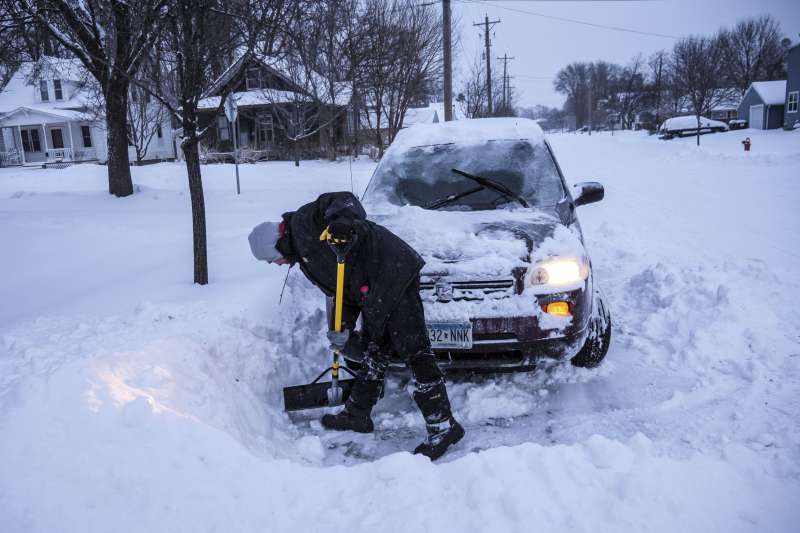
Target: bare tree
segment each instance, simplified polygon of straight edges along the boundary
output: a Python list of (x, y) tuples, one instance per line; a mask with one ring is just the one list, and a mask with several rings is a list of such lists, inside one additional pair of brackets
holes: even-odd
[(700, 117), (730, 97), (729, 90), (719, 85), (724, 78), (726, 66), (722, 59), (723, 51), (718, 38), (698, 37), (691, 36), (678, 41), (673, 48), (672, 57), (672, 70), (677, 91), (685, 96), (697, 121), (697, 145), (700, 145)]
[(575, 115), (576, 123), (576, 127), (582, 127), (586, 121), (586, 100), (590, 75), (588, 63), (574, 62), (561, 69), (557, 74), (554, 83), (555, 90), (563, 94), (567, 97), (565, 104), (565, 110), (569, 110)]
[(644, 101), (645, 94), (644, 87), (644, 75), (643, 73), (644, 61), (641, 54), (638, 54), (630, 61), (628, 65), (621, 70), (616, 81), (618, 105), (618, 110), (622, 119), (622, 128), (632, 128), (637, 114), (642, 108)]
[[(365, 11), (366, 49), (370, 52), (364, 63), (364, 71), (367, 82), (364, 89), (370, 109), (366, 116), (368, 127), (376, 132), (376, 143), (382, 156), (385, 141), (391, 142), (402, 127), (405, 114), (412, 102), (420, 100), (429, 93), (441, 70), (440, 58), (442, 34), (439, 12), (429, 4), (416, 4), (408, 0), (394, 0), (390, 2), (379, 0), (367, 0)], [(384, 128), (388, 138), (382, 137)]]
[[(234, 2), (219, 0), (170, 0), (169, 11), (166, 16), (161, 69), (167, 74), (152, 80), (135, 81), (143, 89), (159, 100), (181, 125), (182, 131), (181, 147), (186, 163), (192, 211), (193, 233), (194, 283), (208, 284), (208, 269), (205, 207), (198, 145), (211, 127), (201, 127), (198, 104), (216, 77), (212, 69), (215, 64), (221, 64), (220, 56), (230, 58), (237, 49), (246, 54), (251, 53), (257, 47), (261, 50), (272, 50), (281, 26), (276, 22), (284, 20), (290, 0), (238, 0)], [(232, 86), (222, 87), (218, 113), (222, 109)], [(219, 23), (226, 18), (236, 24)]]
[(785, 74), (783, 63), (785, 56), (785, 49), (781, 43), (781, 33), (779, 24), (772, 16), (767, 15), (743, 20), (730, 29), (721, 31), (719, 36), (723, 59), (726, 65), (725, 75), (733, 86), (737, 88), (742, 95), (753, 81), (784, 78)]
[(649, 97), (654, 113), (654, 120), (656, 128), (659, 126), (664, 115), (662, 107), (665, 99), (665, 93), (668, 89), (669, 81), (669, 57), (668, 52), (664, 50), (660, 50), (651, 55), (648, 61), (649, 75)]
[(456, 99), (464, 116), (468, 118), (478, 118), (486, 116), (487, 111), (486, 100), (486, 92), (485, 69), (481, 63), (480, 58), (476, 57), (466, 78), (461, 85), (458, 95)]
[(64, 50), (41, 23), (25, 11), (18, 0), (0, 0), (0, 89), (8, 82), (13, 73), (17, 71), (23, 62), (37, 62), (44, 56), (52, 56), (57, 57), (64, 54)]
[(167, 115), (167, 111), (161, 103), (152, 99), (146, 91), (134, 86), (131, 90), (131, 94), (128, 101), (128, 116), (129, 142), (134, 148), (137, 162), (141, 162), (145, 158), (152, 140), (158, 135), (163, 135), (162, 125)]
[(79, 2), (67, 0), (19, 0), (20, 8), (48, 30), (51, 35), (68, 51), (80, 60), (89, 73), (97, 80), (104, 99), (108, 155), (109, 192), (117, 196), (126, 196), (133, 193), (128, 154), (127, 102), (129, 94), (130, 79), (135, 76), (143, 60), (160, 35), (168, 0), (86, 0)]

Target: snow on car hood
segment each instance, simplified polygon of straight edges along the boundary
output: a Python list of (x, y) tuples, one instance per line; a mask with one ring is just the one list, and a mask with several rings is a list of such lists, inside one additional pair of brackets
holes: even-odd
[(555, 255), (579, 256), (584, 253), (579, 237), (561, 223), (554, 213), (541, 210), (516, 209), (487, 211), (434, 211), (412, 206), (398, 207), (381, 203), (379, 211), (368, 208), (371, 219), (398, 235), (416, 250), (426, 262), (422, 272), (423, 276), (466, 280), (486, 278), (509, 277), (514, 269), (520, 267), (527, 268), (533, 258), (539, 260)]

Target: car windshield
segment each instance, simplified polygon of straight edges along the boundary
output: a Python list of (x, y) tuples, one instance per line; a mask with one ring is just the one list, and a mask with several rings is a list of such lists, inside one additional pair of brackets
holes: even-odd
[(555, 206), (564, 196), (563, 186), (554, 162), (544, 144), (533, 144), (525, 140), (498, 140), (477, 144), (445, 144), (415, 147), (396, 153), (388, 152), (374, 174), (363, 199), (368, 203), (387, 201), (396, 205), (409, 205), (442, 210), (488, 210), (511, 206), (520, 206), (520, 202), (513, 197), (491, 186), (484, 186), (462, 174), (466, 173), (499, 184), (510, 192), (523, 198), (531, 207)]

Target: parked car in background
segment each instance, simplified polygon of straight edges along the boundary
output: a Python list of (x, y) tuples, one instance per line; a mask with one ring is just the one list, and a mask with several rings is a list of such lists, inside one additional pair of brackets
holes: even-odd
[(729, 129), (732, 130), (746, 129), (748, 126), (747, 120), (737, 119), (733, 119), (728, 122)]
[[(674, 117), (664, 121), (660, 126), (659, 131), (661, 138), (665, 139), (694, 135), (698, 134), (698, 121), (696, 116), (691, 115), (689, 116)], [(729, 127), (723, 122), (709, 119), (701, 116), (699, 120), (699, 134), (722, 132), (728, 131)]]

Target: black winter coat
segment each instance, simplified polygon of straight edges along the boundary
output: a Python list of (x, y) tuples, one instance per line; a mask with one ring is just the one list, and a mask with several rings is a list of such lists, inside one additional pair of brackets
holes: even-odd
[(358, 236), (355, 245), (346, 258), (344, 299), (346, 304), (360, 308), (366, 329), (372, 339), (379, 339), (383, 337), (387, 319), (395, 309), (401, 297), (410, 284), (417, 279), (424, 262), (420, 256), (408, 244), (385, 228), (366, 219), (366, 212), (356, 197), (347, 191), (321, 194), (316, 201), (304, 205), (297, 210), (283, 215), (286, 230), (276, 246), (283, 256), (299, 266), (308, 279), (330, 297), (335, 295), (337, 257), (325, 241), (320, 241), (320, 235), (329, 224), (339, 221), (347, 222), (353, 225)]

